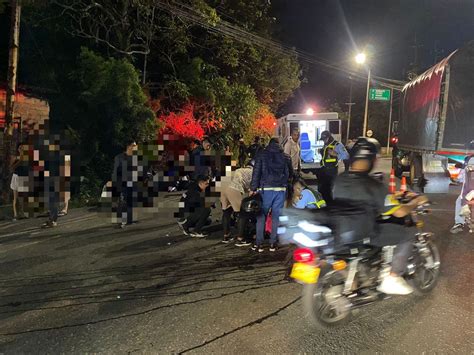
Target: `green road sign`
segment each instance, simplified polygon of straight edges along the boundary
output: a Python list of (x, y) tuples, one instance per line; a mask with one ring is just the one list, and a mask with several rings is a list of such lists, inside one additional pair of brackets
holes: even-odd
[(390, 101), (390, 90), (382, 89), (370, 89), (369, 94), (369, 99), (375, 101)]

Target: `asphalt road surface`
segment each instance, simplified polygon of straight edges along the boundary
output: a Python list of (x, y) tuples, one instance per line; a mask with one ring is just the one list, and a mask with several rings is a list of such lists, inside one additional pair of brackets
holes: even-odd
[[(449, 195), (432, 195), (434, 213), (425, 219), (426, 229), (436, 233), (436, 242), (441, 251), (442, 269), (440, 283), (431, 294), (421, 299), (415, 296), (395, 297), (360, 309), (351, 323), (343, 327), (322, 331), (314, 330), (303, 316), (300, 298), (301, 286), (283, 281), (285, 249), (271, 255), (268, 251), (258, 255), (241, 248), (220, 243), (221, 232), (217, 231), (207, 240), (198, 240), (180, 235), (171, 215), (145, 218), (139, 223), (124, 230), (114, 229), (108, 222), (85, 210), (72, 210), (69, 215), (60, 219), (60, 226), (51, 230), (39, 230), (39, 220), (0, 223), (0, 353), (114, 353), (275, 354), (298, 353), (453, 353), (466, 354), (474, 352), (474, 272), (474, 235), (467, 233), (449, 235), (449, 229), (453, 222), (453, 205), (460, 187), (453, 187)], [(386, 171), (389, 165), (386, 160), (380, 167)]]

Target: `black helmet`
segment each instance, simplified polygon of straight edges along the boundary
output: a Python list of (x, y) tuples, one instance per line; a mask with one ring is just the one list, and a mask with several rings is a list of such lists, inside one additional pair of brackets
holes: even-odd
[(323, 139), (329, 138), (331, 137), (331, 133), (330, 132), (326, 130), (327, 131), (323, 131), (320, 136), (320, 140), (325, 140)]
[(261, 213), (262, 209), (262, 201), (259, 195), (255, 195), (257, 196), (251, 196), (243, 199), (241, 207), (241, 211), (248, 213), (251, 213), (257, 215)]
[(380, 149), (380, 144), (376, 139), (372, 138), (368, 138), (362, 137), (357, 140), (354, 145), (349, 152), (350, 156), (350, 161), (351, 163), (357, 160), (365, 159), (371, 161), (371, 166), (369, 170), (371, 170), (378, 154)]

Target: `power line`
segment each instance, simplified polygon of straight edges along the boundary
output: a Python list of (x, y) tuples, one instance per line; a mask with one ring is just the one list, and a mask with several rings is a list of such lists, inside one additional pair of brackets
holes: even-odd
[[(257, 45), (261, 47), (286, 56), (292, 53), (296, 55), (302, 60), (308, 63), (322, 66), (326, 71), (337, 71), (345, 73), (359, 80), (367, 80), (367, 77), (353, 71), (329, 63), (309, 53), (289, 46), (271, 39), (265, 38), (245, 30), (221, 19), (216, 25), (210, 24), (203, 15), (190, 6), (171, 0), (176, 6), (160, 1), (157, 2), (157, 6), (163, 10), (175, 15), (186, 19), (203, 27), (210, 32), (226, 36), (238, 41), (251, 45)], [(400, 90), (406, 82), (375, 76), (373, 81), (383, 86), (396, 90)]]

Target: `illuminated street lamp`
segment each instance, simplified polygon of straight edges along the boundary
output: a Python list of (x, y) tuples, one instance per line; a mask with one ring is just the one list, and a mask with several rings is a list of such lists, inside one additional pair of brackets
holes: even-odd
[[(363, 137), (366, 137), (366, 133), (368, 120), (368, 110), (369, 92), (370, 88), (371, 72), (370, 67), (368, 67), (368, 73), (367, 86), (366, 97), (365, 110), (363, 128)], [(357, 64), (361, 65), (365, 63), (367, 59), (366, 54), (364, 53), (360, 53), (356, 55), (355, 60)]]
[(307, 108), (306, 113), (306, 115), (311, 116), (314, 114), (314, 109), (312, 108)]

